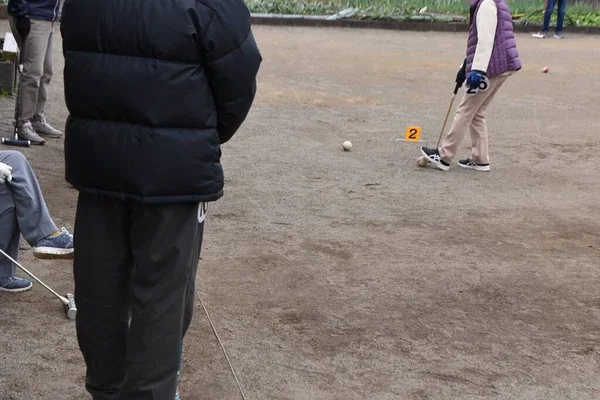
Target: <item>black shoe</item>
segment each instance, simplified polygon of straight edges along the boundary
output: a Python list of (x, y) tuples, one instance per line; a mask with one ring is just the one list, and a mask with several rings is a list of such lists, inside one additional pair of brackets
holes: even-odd
[(489, 163), (485, 164), (482, 164), (474, 162), (471, 158), (466, 158), (468, 159), (459, 160), (458, 165), (463, 168), (486, 172), (490, 171), (490, 165)]
[(438, 149), (434, 149), (422, 147), (421, 152), (427, 159), (427, 160), (433, 164), (438, 168), (444, 171), (449, 171), (450, 167), (450, 164), (444, 161), (441, 157)]

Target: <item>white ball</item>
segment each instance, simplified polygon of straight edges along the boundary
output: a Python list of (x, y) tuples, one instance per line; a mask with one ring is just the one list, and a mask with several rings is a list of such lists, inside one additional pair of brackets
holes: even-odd
[(350, 151), (352, 148), (352, 143), (349, 141), (344, 141), (342, 145), (344, 150), (346, 151)]

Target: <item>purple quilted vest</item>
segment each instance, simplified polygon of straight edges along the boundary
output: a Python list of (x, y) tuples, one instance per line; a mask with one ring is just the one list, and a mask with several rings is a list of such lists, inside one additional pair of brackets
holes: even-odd
[[(494, 46), (491, 55), (490, 62), (487, 69), (486, 74), (490, 77), (502, 74), (508, 71), (517, 71), (521, 69), (521, 65), (516, 46), (513, 27), (512, 16), (505, 0), (494, 0), (498, 10), (498, 20), (494, 42)], [(471, 0), (471, 21), (467, 49), (467, 65), (466, 69), (467, 75), (471, 70), (478, 40), (477, 35), (477, 27), (475, 22), (479, 8), (483, 0)]]

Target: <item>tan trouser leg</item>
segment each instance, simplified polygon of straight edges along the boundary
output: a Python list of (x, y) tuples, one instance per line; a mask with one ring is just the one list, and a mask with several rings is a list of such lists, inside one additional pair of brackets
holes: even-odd
[(50, 29), (50, 33), (48, 39), (44, 61), (43, 70), (43, 74), (41, 78), (39, 90), (37, 98), (36, 111), (35, 116), (32, 118), (39, 121), (43, 116), (47, 98), (48, 89), (53, 73), (53, 24)]
[(471, 159), (477, 163), (484, 164), (489, 164), (488, 142), (488, 133), (485, 118), (485, 113), (488, 106), (500, 88), (506, 80), (508, 76), (501, 76), (494, 78), (498, 80), (494, 87), (489, 89), (490, 92), (487, 98), (479, 108), (474, 117), (471, 123), (470, 130), (472, 141), (472, 152)]
[(473, 142), (473, 146), (474, 152), (473, 157), (481, 163), (488, 163), (481, 158), (488, 160), (488, 142), (487, 131), (485, 123), (485, 110), (495, 95), (498, 90), (506, 80), (508, 76), (497, 76), (489, 78), (490, 86), (488, 90), (483, 92), (479, 92), (474, 96), (469, 96), (464, 94), (462, 101), (458, 107), (451, 127), (448, 133), (443, 140), (440, 150), (440, 154), (444, 161), (450, 163), (455, 156), (459, 145), (463, 142), (465, 134), (470, 131)]
[(485, 164), (489, 163), (488, 148), (488, 141), (487, 128), (485, 118), (485, 110), (480, 109), (476, 114), (473, 119), (470, 127), (470, 131), (472, 140), (472, 153), (471, 158), (475, 163)]
[[(20, 85), (18, 117), (19, 123), (35, 120), (39, 118), (44, 109), (47, 97), (47, 87), (53, 74), (52, 61), (52, 34), (54, 25), (51, 21), (31, 20), (31, 30), (25, 41), (24, 66), (22, 79)], [(17, 32), (14, 19), (11, 16), (10, 21), (11, 29), (20, 47), (22, 48), (21, 39)]]

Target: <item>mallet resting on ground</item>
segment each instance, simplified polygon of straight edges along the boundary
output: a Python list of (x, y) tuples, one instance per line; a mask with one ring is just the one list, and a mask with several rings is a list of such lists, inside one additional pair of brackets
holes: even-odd
[(75, 320), (77, 311), (73, 294), (66, 294), (66, 296), (61, 296), (35, 276), (2, 250), (0, 248), (0, 254), (4, 255), (8, 259), (20, 268), (24, 272), (54, 295), (59, 298), (64, 305), (66, 310), (67, 317), (72, 320)]

